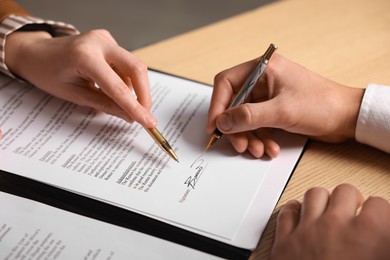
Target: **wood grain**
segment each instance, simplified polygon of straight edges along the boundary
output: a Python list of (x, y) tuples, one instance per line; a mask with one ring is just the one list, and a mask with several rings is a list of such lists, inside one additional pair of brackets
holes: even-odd
[[(390, 84), (390, 0), (324, 0), (318, 1), (304, 0), (276, 1), (277, 2), (175, 37), (138, 50), (133, 52), (151, 67), (177, 75), (212, 84), (214, 76), (220, 71), (261, 55), (271, 42), (279, 46), (279, 53), (324, 76), (346, 85), (363, 88), (369, 83)], [(390, 155), (355, 142), (349, 142), (341, 144), (328, 144), (314, 141), (310, 141), (288, 185), (279, 202), (258, 246), (252, 255), (252, 259), (267, 259), (270, 253), (275, 225), (275, 217), (281, 205), (291, 199), (302, 199), (304, 192), (311, 187), (320, 186), (330, 189), (341, 183), (353, 183), (367, 196), (378, 195), (390, 200)]]

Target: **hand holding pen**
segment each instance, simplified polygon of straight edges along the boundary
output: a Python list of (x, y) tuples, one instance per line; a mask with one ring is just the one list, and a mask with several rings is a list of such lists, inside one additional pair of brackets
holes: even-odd
[[(257, 83), (264, 73), (267, 66), (274, 52), (277, 48), (277, 46), (271, 43), (269, 47), (261, 58), (257, 66), (256, 67), (245, 81), (234, 99), (230, 104), (229, 108), (233, 108), (238, 106), (244, 103), (253, 90)], [(223, 134), (217, 127), (214, 131), (210, 140), (206, 147), (206, 151), (211, 148), (211, 146), (221, 138)], [(217, 89), (217, 91), (214, 91), (212, 99), (215, 104), (215, 99), (221, 98), (225, 97), (227, 93), (223, 93), (224, 89)], [(211, 112), (213, 112), (213, 107), (211, 107)], [(222, 97), (219, 95), (225, 95)]]
[[(143, 126), (146, 131), (152, 138), (159, 147), (169, 156), (177, 162), (179, 162), (179, 160), (176, 154), (173, 149), (169, 143), (156, 127), (152, 125), (151, 127)], [(125, 77), (123, 73), (121, 73), (115, 65), (111, 64), (111, 67), (114, 72), (123, 80), (123, 82), (129, 84), (127, 83), (131, 81), (126, 77)]]
[[(156, 129), (157, 121), (150, 111), (152, 103), (150, 92), (147, 66), (130, 52), (119, 46), (109, 32), (104, 30), (93, 30), (85, 33), (53, 38), (47, 31), (36, 31), (32, 32), (16, 31), (7, 36), (6, 47), (6, 64), (11, 73), (29, 82), (52, 95), (65, 100), (119, 117), (129, 122), (136, 121), (145, 127), (148, 132), (171, 157), (177, 160), (172, 150)], [(20, 43), (24, 43), (24, 48), (20, 48)]]
[(296, 63), (275, 52), (263, 75), (259, 80), (244, 104), (228, 109), (232, 99), (239, 91), (244, 81), (259, 63), (259, 58), (241, 64), (220, 73), (215, 78), (213, 94), (209, 110), (206, 132), (211, 135), (217, 127), (224, 134), (224, 138), (228, 139), (238, 153), (249, 151), (254, 157), (259, 158), (266, 154), (273, 158), (279, 155), (280, 149), (279, 145), (272, 137), (269, 132), (274, 128), (308, 136), (313, 139), (329, 142), (340, 142), (355, 138), (357, 120), (364, 92), (364, 88), (349, 87), (328, 79)]

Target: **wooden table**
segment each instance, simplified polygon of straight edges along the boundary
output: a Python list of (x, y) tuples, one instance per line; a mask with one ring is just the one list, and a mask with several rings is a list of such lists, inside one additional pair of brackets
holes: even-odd
[[(277, 1), (277, 2), (205, 27), (158, 43), (133, 52), (151, 67), (167, 72), (212, 84), (214, 75), (220, 71), (261, 55), (270, 42), (277, 44), (279, 53), (328, 78), (349, 86), (365, 88), (368, 83), (390, 84), (390, 0), (324, 0), (320, 1), (304, 0)], [(390, 199), (390, 155), (377, 150), (354, 142), (339, 144), (327, 144), (311, 140), (306, 150), (281, 198), (257, 248), (252, 254), (252, 258), (265, 259), (269, 256), (275, 225), (275, 217), (280, 206), (292, 198), (301, 199), (307, 189), (314, 186), (321, 186), (330, 189), (341, 183), (351, 183), (357, 186), (366, 196), (377, 195)]]

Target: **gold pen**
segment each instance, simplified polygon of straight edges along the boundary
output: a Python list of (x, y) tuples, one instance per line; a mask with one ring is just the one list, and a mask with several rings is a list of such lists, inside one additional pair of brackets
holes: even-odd
[(163, 150), (172, 158), (176, 161), (179, 162), (178, 158), (174, 151), (168, 142), (157, 129), (158, 128), (145, 128), (145, 129), (149, 134), (162, 149)]
[[(278, 47), (274, 44), (270, 44), (270, 45), (260, 60), (259, 64), (257, 66), (250, 76), (244, 83), (238, 94), (229, 107), (230, 108), (235, 107), (244, 103), (247, 97), (250, 93), (258, 80), (263, 74), (274, 52)], [(209, 150), (211, 146), (215, 144), (219, 140), (223, 134), (220, 130), (216, 129), (206, 147), (205, 151)]]
[[(148, 133), (160, 147), (163, 151), (164, 151), (172, 158), (176, 161), (179, 162), (178, 158), (174, 151), (168, 142), (163, 136), (157, 129), (158, 128), (145, 128), (144, 126), (144, 128)], [(115, 64), (110, 64), (111, 67), (124, 82), (128, 81), (126, 79), (114, 65)]]

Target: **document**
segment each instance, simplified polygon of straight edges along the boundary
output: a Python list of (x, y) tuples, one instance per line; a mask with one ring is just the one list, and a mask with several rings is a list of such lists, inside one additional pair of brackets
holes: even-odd
[(75, 214), (40, 203), (6, 193), (0, 192), (0, 204), (2, 208), (0, 212), (0, 259), (82, 259), (86, 260), (145, 259), (219, 259), (217, 257), (141, 233)]
[(118, 118), (54, 98), (31, 86), (2, 77), (0, 87), (0, 127), (3, 133), (3, 138), (0, 143), (0, 169), (139, 213), (219, 241), (245, 249), (254, 249), (300, 156), (306, 141), (304, 137), (280, 131), (272, 133), (281, 146), (280, 156), (275, 159), (256, 159), (247, 154), (238, 154), (224, 137), (205, 154), (204, 149), (209, 139), (204, 130), (212, 89), (207, 85), (151, 70), (149, 74), (153, 101), (152, 112), (159, 121), (158, 128), (172, 146), (179, 158), (180, 164), (166, 155), (139, 124), (126, 122)]

